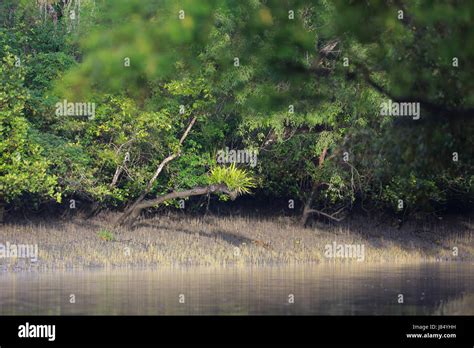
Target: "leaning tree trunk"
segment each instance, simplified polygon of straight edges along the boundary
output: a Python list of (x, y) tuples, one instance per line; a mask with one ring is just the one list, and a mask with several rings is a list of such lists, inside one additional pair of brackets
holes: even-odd
[(236, 197), (237, 193), (228, 189), (228, 187), (224, 184), (215, 184), (213, 185), (196, 187), (188, 190), (182, 191), (176, 191), (163, 195), (151, 200), (146, 200), (139, 203), (134, 204), (134, 208), (127, 216), (124, 220), (121, 220), (120, 224), (124, 225), (125, 224), (131, 226), (140, 214), (142, 210), (148, 208), (156, 206), (170, 199), (185, 198), (193, 196), (206, 195), (213, 193), (224, 193), (229, 195), (233, 201)]
[[(306, 226), (309, 215), (316, 211), (311, 208), (313, 203), (314, 197), (319, 186), (319, 183), (315, 182), (314, 182), (312, 186), (311, 192), (306, 202), (305, 203), (302, 215), (300, 221), (300, 223), (303, 227)], [(327, 154), (328, 149), (329, 148), (325, 147), (322, 152), (319, 158), (318, 168), (322, 168), (325, 159)]]
[[(122, 225), (128, 218), (133, 212), (135, 212), (138, 206), (145, 198), (150, 192), (152, 188), (154, 183), (168, 162), (169, 162), (180, 156), (180, 151), (172, 154), (167, 157), (160, 163), (155, 172), (153, 176), (149, 181), (145, 189), (142, 193), (134, 202), (134, 203), (127, 207), (123, 214), (119, 217), (115, 223), (115, 226)], [(192, 119), (179, 141), (179, 146), (181, 146), (188, 135), (191, 129), (196, 121), (197, 117), (193, 117)]]

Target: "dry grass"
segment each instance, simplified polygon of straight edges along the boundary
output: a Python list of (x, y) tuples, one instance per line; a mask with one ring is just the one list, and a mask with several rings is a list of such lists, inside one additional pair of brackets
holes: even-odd
[[(355, 259), (345, 258), (327, 259), (324, 254), (325, 246), (335, 241), (339, 244), (359, 244), (365, 247), (365, 263), (405, 263), (437, 261), (474, 261), (474, 238), (473, 227), (468, 219), (425, 225), (404, 226), (400, 230), (389, 225), (369, 224), (362, 219), (349, 221), (343, 225), (333, 226), (321, 225), (309, 228), (301, 228), (288, 218), (272, 219), (260, 219), (240, 217), (220, 217), (198, 218), (176, 215), (139, 221), (134, 230), (113, 229), (110, 223), (116, 216), (109, 214), (89, 221), (78, 219), (68, 222), (41, 222), (26, 224), (6, 224), (0, 227), (0, 243), (38, 244), (39, 260), (35, 264), (26, 259), (0, 258), (0, 270), (106, 267), (136, 267), (164, 265), (210, 265), (249, 264), (260, 265), (282, 263), (359, 262)], [(453, 246), (458, 248), (459, 256), (453, 257)], [(103, 238), (104, 234), (114, 238)]]

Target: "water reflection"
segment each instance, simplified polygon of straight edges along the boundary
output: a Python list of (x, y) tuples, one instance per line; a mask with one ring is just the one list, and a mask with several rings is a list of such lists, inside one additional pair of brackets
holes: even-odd
[[(398, 315), (431, 314), (474, 314), (474, 265), (464, 264), (426, 264), (414, 266), (384, 266), (330, 265), (267, 267), (187, 268), (144, 270), (84, 271), (52, 273), (25, 273), (0, 275), (0, 315), (56, 315), (60, 314), (119, 315), (172, 315), (189, 314), (244, 315), (248, 314), (307, 315), (354, 315), (363, 314), (376, 315), (391, 314)], [(398, 304), (398, 294), (403, 294), (404, 304)], [(76, 302), (71, 304), (72, 294)]]

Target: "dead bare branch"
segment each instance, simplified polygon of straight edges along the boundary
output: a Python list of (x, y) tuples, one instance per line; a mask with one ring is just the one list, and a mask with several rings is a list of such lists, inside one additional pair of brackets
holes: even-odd
[(337, 215), (337, 213), (341, 211), (339, 211), (331, 215), (323, 212), (319, 210), (313, 209), (311, 209), (306, 212), (308, 213), (316, 213), (316, 214), (324, 216), (332, 220), (339, 222), (345, 219), (345, 217), (338, 218), (333, 215)]

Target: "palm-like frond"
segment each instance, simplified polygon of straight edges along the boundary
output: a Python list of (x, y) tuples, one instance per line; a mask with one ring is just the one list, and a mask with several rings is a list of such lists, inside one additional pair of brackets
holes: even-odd
[(217, 166), (212, 168), (209, 176), (209, 180), (210, 184), (226, 184), (230, 191), (235, 191), (238, 195), (247, 194), (251, 193), (251, 189), (257, 187), (256, 182), (253, 176), (246, 170), (237, 168), (233, 162), (229, 167)]

